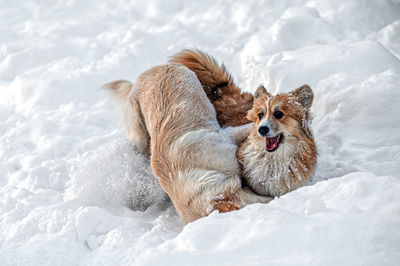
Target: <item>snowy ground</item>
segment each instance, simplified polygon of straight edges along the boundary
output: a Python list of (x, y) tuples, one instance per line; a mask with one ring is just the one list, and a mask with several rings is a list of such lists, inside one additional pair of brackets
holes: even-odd
[[(400, 0), (305, 1), (191, 1), (83, 1), (73, 0), (13, 1), (0, 0), (0, 265), (96, 265), (101, 264), (168, 265), (400, 265)], [(134, 81), (138, 74), (151, 66), (166, 62), (169, 56), (187, 47), (198, 47), (223, 60), (243, 90), (253, 91), (258, 84), (264, 84), (273, 92), (284, 92), (306, 83), (315, 90), (313, 127), (320, 155), (316, 175), (312, 183), (273, 201), (269, 205), (255, 204), (235, 212), (224, 214), (216, 213), (187, 225), (182, 223), (171, 205), (162, 201), (162, 193), (152, 177), (147, 158), (136, 154), (124, 135), (123, 126), (108, 94), (98, 88), (104, 83), (121, 78)], [(145, 212), (140, 211), (152, 204)]]

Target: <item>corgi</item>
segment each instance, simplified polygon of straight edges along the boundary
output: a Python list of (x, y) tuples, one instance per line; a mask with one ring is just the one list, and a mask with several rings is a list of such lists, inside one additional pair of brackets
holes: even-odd
[(265, 204), (273, 198), (258, 195), (248, 189), (243, 189), (241, 183), (241, 167), (236, 156), (238, 145), (248, 136), (251, 124), (238, 127), (227, 127), (222, 129), (218, 123), (214, 107), (209, 100), (199, 80), (193, 72), (181, 64), (171, 63), (151, 68), (140, 75), (134, 85), (127, 81), (116, 81), (106, 85), (116, 95), (124, 109), (127, 134), (136, 147), (144, 151), (149, 150), (153, 173), (159, 180), (161, 185), (169, 196), (181, 218), (186, 222), (190, 222), (207, 215), (213, 211), (226, 212), (239, 209), (247, 204), (260, 202)]
[(169, 60), (172, 62), (182, 64), (194, 72), (199, 80), (208, 98), (213, 104), (217, 114), (217, 119), (221, 127), (232, 126), (238, 126), (250, 123), (246, 116), (248, 111), (253, 107), (253, 95), (249, 93), (241, 93), (240, 89), (235, 83), (232, 77), (223, 64), (219, 65), (216, 59), (205, 53), (199, 50), (194, 50), (186, 49), (175, 55)]
[(262, 86), (257, 89), (252, 109), (248, 112), (247, 117), (248, 120), (255, 122), (248, 137), (239, 147), (237, 154), (239, 160), (243, 166), (242, 176), (253, 191), (260, 195), (275, 197), (280, 196), (301, 186), (310, 180), (316, 166), (317, 158), (317, 151), (313, 136), (310, 127), (311, 118), (310, 109), (313, 99), (313, 93), (311, 89), (307, 84), (289, 93), (284, 93), (273, 96)]

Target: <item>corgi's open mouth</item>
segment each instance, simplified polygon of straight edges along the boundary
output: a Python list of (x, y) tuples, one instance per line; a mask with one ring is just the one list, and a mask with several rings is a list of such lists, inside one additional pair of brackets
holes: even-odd
[(273, 137), (270, 138), (266, 137), (266, 149), (268, 152), (272, 152), (276, 150), (278, 148), (282, 138), (282, 134), (278, 134), (277, 136)]

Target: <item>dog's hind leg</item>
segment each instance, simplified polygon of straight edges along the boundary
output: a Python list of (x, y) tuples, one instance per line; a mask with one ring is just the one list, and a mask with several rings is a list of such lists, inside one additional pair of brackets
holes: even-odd
[(141, 110), (134, 91), (132, 83), (128, 81), (121, 80), (119, 81), (115, 81), (105, 85), (105, 87), (111, 89), (119, 102), (124, 116), (125, 123), (126, 133), (129, 139), (133, 142), (135, 146), (137, 151), (144, 154), (148, 154), (150, 151), (150, 137), (147, 131)]
[(138, 102), (134, 99), (134, 95), (132, 95), (129, 100), (130, 102), (130, 107), (125, 115), (125, 119), (126, 131), (128, 137), (135, 145), (138, 151), (144, 154), (150, 154), (150, 137), (147, 131), (144, 121)]
[(217, 210), (220, 212), (227, 212), (240, 209), (249, 204), (258, 203), (266, 203), (270, 202), (273, 198), (269, 197), (261, 196), (254, 193), (250, 188), (246, 187), (240, 187), (235, 191), (231, 191), (227, 190), (223, 196), (219, 198), (213, 200), (212, 205), (212, 210)]

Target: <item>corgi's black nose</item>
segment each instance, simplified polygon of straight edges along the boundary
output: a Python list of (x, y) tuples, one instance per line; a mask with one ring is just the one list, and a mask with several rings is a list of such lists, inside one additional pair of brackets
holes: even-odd
[(261, 136), (263, 136), (267, 135), (268, 131), (269, 133), (269, 128), (266, 126), (262, 126), (258, 128), (258, 131)]

